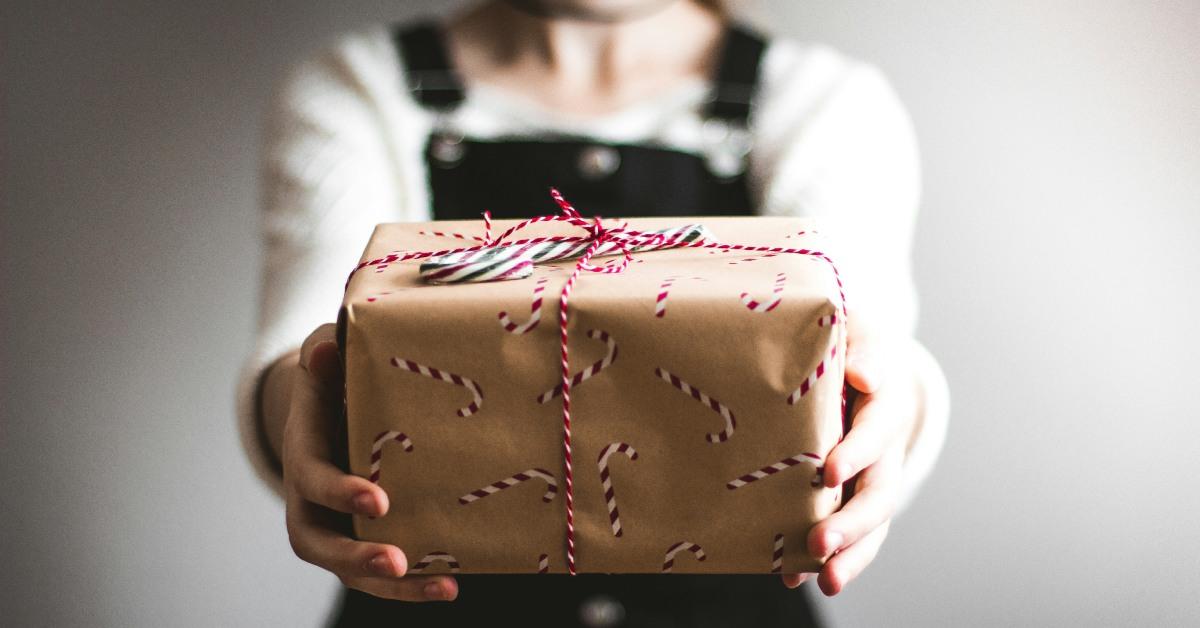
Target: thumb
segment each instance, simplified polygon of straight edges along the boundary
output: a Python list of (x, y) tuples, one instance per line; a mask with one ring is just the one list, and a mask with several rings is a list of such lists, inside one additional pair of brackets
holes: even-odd
[(299, 360), (300, 366), (306, 371), (324, 384), (331, 386), (340, 381), (342, 375), (340, 357), (338, 353), (336, 339), (336, 326), (330, 322), (320, 326), (306, 338), (301, 348)]
[(874, 393), (882, 386), (886, 370), (884, 359), (886, 350), (880, 336), (870, 331), (866, 324), (855, 322), (855, 317), (850, 317), (847, 332), (847, 345), (846, 380), (855, 389), (866, 394)]

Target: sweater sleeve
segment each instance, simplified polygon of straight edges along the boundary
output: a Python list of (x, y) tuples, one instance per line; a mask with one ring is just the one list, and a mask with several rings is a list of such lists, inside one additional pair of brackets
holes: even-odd
[[(258, 476), (278, 494), (282, 495), (281, 468), (268, 447), (261, 427), (259, 393), (264, 370), (284, 354), (297, 347), (319, 324), (335, 321), (346, 277), (358, 260), (374, 225), (396, 219), (396, 209), (401, 201), (395, 165), (369, 83), (364, 82), (355, 58), (379, 59), (382, 55), (362, 48), (373, 44), (358, 39), (340, 42), (294, 68), (276, 92), (267, 111), (261, 166), (260, 232), (263, 255), (255, 343), (243, 363), (238, 380), (237, 413), (242, 445)], [(388, 69), (372, 68), (372, 74), (380, 74)]]
[(879, 70), (822, 47), (802, 48), (785, 40), (768, 54), (762, 104), (755, 117), (757, 143), (751, 175), (759, 184), (763, 214), (820, 216), (827, 237), (823, 239), (845, 282), (850, 316), (864, 320), (874, 329), (903, 340), (903, 349), (919, 380), (923, 402), (907, 452), (900, 509), (904, 508), (932, 469), (944, 442), (948, 421), (948, 386), (935, 358), (914, 338), (918, 307), (911, 262), (911, 246), (920, 193), (919, 155), (912, 122), (892, 87)]

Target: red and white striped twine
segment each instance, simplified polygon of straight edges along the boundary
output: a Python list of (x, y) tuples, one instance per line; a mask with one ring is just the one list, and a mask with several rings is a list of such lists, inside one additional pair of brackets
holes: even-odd
[(838, 318), (836, 310), (828, 315), (823, 316), (818, 319), (818, 327), (831, 327), (837, 324)]
[[(576, 575), (573, 484), (571, 445), (570, 390), (574, 381), (569, 369), (568, 316), (570, 296), (581, 272), (622, 273), (632, 260), (631, 252), (674, 247), (808, 256), (825, 261), (830, 267), (838, 287), (843, 324), (846, 312), (844, 288), (835, 263), (824, 253), (814, 249), (713, 243), (704, 228), (696, 225), (659, 232), (648, 232), (630, 229), (625, 225), (608, 228), (603, 226), (599, 217), (589, 222), (555, 190), (551, 188), (551, 195), (561, 210), (561, 215), (538, 216), (521, 221), (493, 239), (489, 213), (484, 215), (486, 234), (481, 245), (436, 251), (395, 251), (379, 258), (364, 261), (358, 264), (347, 279), (347, 286), (357, 271), (370, 267), (382, 268), (401, 261), (456, 256), (431, 264), (427, 273), (423, 267), (421, 274), (428, 281), (474, 281), (512, 278), (530, 274), (532, 262), (522, 246), (556, 242), (579, 244), (580, 248), (569, 248), (570, 257), (579, 256), (571, 274), (561, 289), (559, 307), (562, 412), (568, 573)], [(556, 236), (506, 241), (509, 236), (538, 222), (560, 222), (581, 228), (587, 233), (583, 236)], [(619, 263), (593, 267), (590, 259), (599, 254), (620, 254), (624, 257)], [(497, 261), (483, 268), (465, 269), (461, 264), (474, 257), (489, 257)], [(482, 392), (471, 382), (476, 401), (459, 412), (464, 416), (476, 411), (482, 399)], [(544, 255), (538, 261), (563, 260), (566, 256), (553, 257), (554, 250), (540, 249)]]
[(771, 573), (781, 573), (784, 553), (784, 535), (781, 533), (777, 533), (774, 538), (774, 542)]
[(784, 239), (789, 239), (795, 236), (803, 236), (809, 233), (816, 234), (819, 232), (816, 230), (802, 230), (792, 234), (786, 235)]
[(538, 574), (544, 574), (549, 572), (549, 558), (548, 554), (540, 554), (538, 562)]
[(674, 558), (677, 553), (685, 550), (691, 553), (698, 561), (703, 562), (707, 558), (702, 548), (697, 544), (686, 541), (681, 541), (669, 547), (666, 551), (662, 568), (662, 573), (668, 573), (672, 572), (674, 564)]
[(682, 392), (690, 396), (697, 401), (711, 409), (723, 418), (725, 422), (725, 428), (718, 432), (707, 434), (706, 438), (711, 443), (718, 443), (727, 441), (732, 435), (736, 426), (736, 419), (733, 413), (727, 406), (691, 385), (677, 376), (657, 366), (654, 373), (663, 380)]
[(481, 237), (449, 232), (420, 230), (417, 233), (421, 235), (441, 237), (446, 237), (455, 239), (466, 240), (481, 242), (486, 242), (485, 238)]
[(382, 449), (387, 442), (394, 441), (400, 443), (404, 452), (410, 452), (414, 449), (411, 441), (404, 433), (397, 431), (384, 431), (377, 436), (372, 446), (370, 460), (370, 473), (369, 480), (373, 483), (378, 483), (381, 475), (381, 469)]
[[(605, 331), (592, 329), (587, 332), (587, 337), (604, 342), (607, 346), (607, 353), (603, 358), (577, 373), (571, 379), (571, 385), (576, 386), (591, 378), (612, 364), (617, 357), (618, 349), (614, 339)], [(544, 404), (561, 395), (564, 386), (560, 383), (553, 388), (541, 394), (537, 398), (538, 404)]]
[(470, 416), (479, 411), (482, 404), (483, 394), (479, 386), (471, 379), (452, 373), (447, 372), (402, 358), (392, 357), (390, 362), (393, 366), (434, 379), (450, 383), (464, 388), (472, 393), (473, 401), (461, 409), (457, 410), (457, 414), (462, 417)]
[(408, 573), (421, 573), (430, 566), (433, 562), (442, 562), (447, 564), (451, 573), (458, 573), (460, 570), (460, 566), (456, 558), (452, 555), (443, 551), (435, 551), (426, 555), (409, 568)]
[(821, 466), (822, 458), (815, 453), (805, 452), (800, 454), (786, 458), (741, 476), (727, 483), (727, 489), (734, 490), (742, 487), (802, 463), (812, 464), (815, 468), (816, 472), (811, 484), (818, 487), (822, 481), (823, 466)]
[(531, 312), (530, 317), (526, 323), (518, 325), (511, 320), (507, 311), (503, 311), (499, 312), (498, 317), (500, 324), (507, 332), (515, 334), (523, 334), (528, 332), (537, 327), (540, 321), (543, 302), (542, 294), (545, 288), (548, 279), (544, 277), (537, 280), (535, 284), (531, 306)]
[(597, 462), (601, 481), (609, 514), (612, 531), (615, 537), (621, 537), (623, 534), (608, 466), (608, 459), (615, 453), (623, 453), (628, 456), (630, 460), (638, 460), (638, 453), (634, 448), (626, 443), (620, 442), (614, 442), (605, 447), (601, 452)]
[(827, 361), (832, 362), (836, 359), (838, 346), (835, 342), (827, 358), (823, 358), (814, 369), (801, 383), (796, 389), (791, 392), (787, 398), (788, 405), (794, 405), (812, 389), (827, 370)]
[(743, 292), (740, 296), (742, 303), (749, 309), (754, 312), (769, 312), (775, 309), (780, 303), (782, 299), (782, 293), (787, 281), (787, 275), (783, 271), (777, 274), (774, 284), (771, 297), (766, 300), (762, 301), (755, 300), (749, 293)]
[(471, 492), (459, 498), (460, 505), (466, 505), (505, 489), (512, 487), (535, 478), (543, 479), (547, 484), (547, 491), (542, 497), (542, 501), (547, 503), (553, 500), (558, 491), (557, 480), (547, 471), (536, 467), (513, 475)]

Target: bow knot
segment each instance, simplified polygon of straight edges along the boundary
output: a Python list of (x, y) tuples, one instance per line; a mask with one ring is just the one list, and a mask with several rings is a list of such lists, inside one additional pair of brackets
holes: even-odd
[[(711, 236), (701, 225), (688, 225), (649, 232), (630, 229), (626, 223), (606, 227), (599, 216), (587, 220), (553, 188), (550, 193), (561, 209), (561, 214), (538, 216), (523, 220), (493, 237), (491, 214), (484, 211), (484, 235), (477, 246), (420, 255), (429, 259), (421, 265), (420, 274), (425, 280), (436, 283), (455, 283), (521, 279), (531, 275), (535, 264), (578, 258), (577, 268), (581, 271), (604, 273), (621, 273), (629, 266), (634, 252), (671, 247), (692, 246), (709, 243)], [(565, 223), (583, 230), (585, 235), (567, 236), (562, 235), (509, 239), (531, 225), (542, 222)], [(621, 255), (620, 261), (597, 265), (591, 264), (591, 257)]]
[(598, 216), (595, 216), (588, 229), (592, 239), (601, 239), (610, 234), (609, 230), (604, 229)]

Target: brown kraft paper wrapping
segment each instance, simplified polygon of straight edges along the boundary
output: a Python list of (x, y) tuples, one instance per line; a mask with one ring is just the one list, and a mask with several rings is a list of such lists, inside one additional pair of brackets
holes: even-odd
[[(672, 573), (752, 573), (816, 571), (821, 563), (805, 550), (808, 529), (840, 507), (841, 491), (813, 485), (820, 461), (800, 462), (732, 490), (730, 481), (806, 452), (823, 458), (841, 438), (844, 328), (838, 287), (830, 264), (817, 256), (679, 248), (635, 253), (635, 261), (621, 274), (581, 273), (568, 302), (571, 374), (592, 367), (592, 376), (571, 387), (571, 413), (577, 571), (584, 573), (661, 573), (668, 563)], [(576, 261), (538, 265), (532, 276), (521, 280), (443, 285), (426, 284), (418, 275), (419, 259), (356, 271), (347, 287), (338, 326), (346, 375), (346, 406), (350, 472), (377, 480), (390, 496), (390, 511), (381, 518), (354, 517), (355, 532), (361, 539), (397, 544), (409, 557), (410, 573), (566, 573), (565, 481), (561, 395), (539, 402), (560, 380), (559, 294)], [(691, 223), (704, 224), (720, 243), (818, 249), (822, 245), (803, 218), (630, 218), (632, 229), (651, 230)], [(483, 235), (479, 220), (378, 225), (362, 259), (375, 259), (396, 251), (432, 251), (474, 245), (429, 231)], [(539, 222), (518, 236), (581, 235), (578, 227)], [(607, 476), (621, 525), (616, 536), (598, 458), (608, 447)], [(664, 283), (672, 277), (662, 316), (655, 316)], [(786, 401), (807, 379), (811, 387), (794, 405)], [(532, 304), (543, 296), (537, 324), (530, 327)], [(495, 221), (497, 233), (517, 221)], [(735, 420), (730, 433), (722, 408)], [(539, 471), (553, 476), (555, 492)]]

